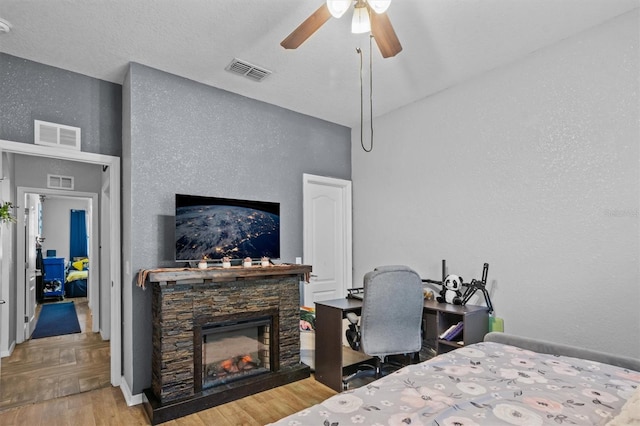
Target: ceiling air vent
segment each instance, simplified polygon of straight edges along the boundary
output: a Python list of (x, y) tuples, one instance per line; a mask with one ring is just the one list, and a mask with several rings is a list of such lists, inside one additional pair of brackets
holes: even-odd
[(46, 122), (38, 120), (34, 120), (35, 144), (80, 150), (81, 132), (80, 128), (58, 124)]
[(241, 75), (254, 81), (260, 82), (271, 74), (273, 72), (266, 69), (258, 67), (247, 62), (234, 58), (231, 62), (225, 69), (230, 72)]

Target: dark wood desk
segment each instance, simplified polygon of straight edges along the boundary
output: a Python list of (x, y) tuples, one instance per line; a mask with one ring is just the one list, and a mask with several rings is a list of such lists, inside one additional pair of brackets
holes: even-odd
[[(343, 348), (343, 320), (350, 311), (359, 315), (362, 307), (362, 300), (345, 298), (316, 302), (315, 359), (315, 379), (338, 392), (343, 391), (342, 378), (350, 363), (345, 363), (344, 352), (354, 352), (349, 348)], [(435, 321), (435, 329), (438, 335), (443, 332), (451, 325), (460, 321), (464, 322), (463, 338), (455, 342), (451, 342), (436, 339), (436, 350), (438, 354), (469, 344), (481, 341), (488, 330), (488, 308), (481, 306), (466, 305), (462, 306), (440, 303), (434, 300), (425, 300), (423, 317), (428, 321)]]

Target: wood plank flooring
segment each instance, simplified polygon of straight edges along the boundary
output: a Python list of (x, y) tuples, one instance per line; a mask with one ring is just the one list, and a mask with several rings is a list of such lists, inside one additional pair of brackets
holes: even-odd
[[(16, 346), (11, 356), (2, 359), (2, 368), (0, 372), (0, 410), (74, 394), (104, 387), (110, 385), (110, 367), (109, 342), (102, 340), (100, 334), (91, 332), (92, 319), (86, 298), (65, 299), (65, 302), (74, 301), (81, 329), (81, 333), (37, 339), (33, 339)], [(42, 305), (38, 305), (38, 314)]]
[[(2, 359), (2, 369), (0, 373), (0, 425), (6, 426), (17, 425), (41, 426), (74, 425), (147, 425), (149, 422), (141, 405), (128, 407), (120, 389), (110, 386), (109, 342), (103, 342), (99, 334), (91, 332), (91, 317), (86, 298), (74, 298), (82, 333), (34, 340), (18, 345), (10, 357)], [(214, 425), (219, 426), (257, 426), (264, 425), (316, 404), (337, 393), (317, 381), (312, 377), (164, 423), (170, 426)]]
[[(0, 411), (0, 424), (4, 426), (22, 425), (41, 426), (147, 425), (149, 422), (141, 405), (127, 406), (120, 389), (113, 386), (92, 391)], [(314, 405), (337, 393), (311, 377), (235, 401), (164, 423), (169, 426), (202, 426), (206, 425), (225, 426), (262, 426)]]

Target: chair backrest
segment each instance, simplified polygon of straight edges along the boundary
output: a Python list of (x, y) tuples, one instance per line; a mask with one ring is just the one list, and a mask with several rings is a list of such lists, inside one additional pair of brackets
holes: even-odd
[(422, 281), (418, 274), (409, 267), (400, 265), (378, 267), (364, 276), (363, 289), (364, 295), (361, 318), (361, 343), (363, 352), (369, 355), (383, 357), (388, 355), (418, 352), (422, 346), (421, 331), (421, 324), (424, 302)]

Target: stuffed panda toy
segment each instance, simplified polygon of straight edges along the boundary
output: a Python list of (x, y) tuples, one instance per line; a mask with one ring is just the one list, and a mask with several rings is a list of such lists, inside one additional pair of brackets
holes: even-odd
[(463, 281), (462, 278), (456, 275), (447, 275), (444, 281), (443, 287), (438, 296), (436, 300), (441, 303), (448, 303), (456, 305), (461, 305), (462, 301), (461, 297), (462, 295), (461, 290)]

